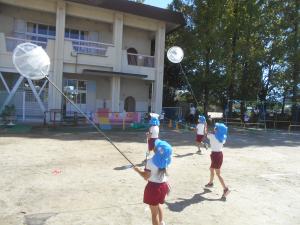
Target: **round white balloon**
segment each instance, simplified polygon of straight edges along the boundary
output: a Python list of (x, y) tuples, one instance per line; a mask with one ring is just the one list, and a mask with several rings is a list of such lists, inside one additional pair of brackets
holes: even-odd
[(14, 49), (13, 54), (13, 63), (19, 73), (26, 78), (28, 78), (32, 80), (36, 80), (43, 79), (46, 75), (47, 77), (50, 67), (50, 61), (49, 57), (42, 47), (39, 46), (32, 43), (27, 42), (25, 43), (20, 44)]
[(184, 56), (184, 52), (183, 51), (180, 47), (176, 46), (174, 46), (170, 48), (167, 53), (167, 57), (169, 60), (170, 61), (174, 63), (180, 63), (182, 60)]

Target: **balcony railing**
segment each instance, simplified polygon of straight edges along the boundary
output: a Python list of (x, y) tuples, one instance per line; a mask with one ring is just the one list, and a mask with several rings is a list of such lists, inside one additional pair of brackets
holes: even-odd
[(47, 43), (48, 39), (55, 39), (55, 37), (53, 36), (44, 35), (31, 33), (22, 33), (16, 32), (11, 35), (12, 36), (7, 36), (5, 37), (6, 41), (6, 48), (8, 52), (12, 52), (18, 44), (20, 44), (26, 42), (30, 42), (40, 46), (44, 48), (44, 49), (47, 47)]
[(127, 52), (128, 65), (138, 66), (149, 67), (154, 67), (154, 56), (149, 56), (140, 54), (128, 53)]
[(78, 53), (91, 55), (102, 56), (106, 56), (107, 51), (108, 47), (112, 47), (113, 45), (113, 44), (97, 42), (83, 40), (71, 39), (66, 38), (65, 40), (70, 41), (72, 41), (72, 45), (74, 50)]

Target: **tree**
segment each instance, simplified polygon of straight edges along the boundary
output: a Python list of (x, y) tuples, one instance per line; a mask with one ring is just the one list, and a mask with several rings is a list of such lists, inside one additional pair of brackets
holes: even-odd
[[(299, 0), (282, 1), (264, 0), (175, 0), (169, 5), (169, 9), (183, 13), (186, 20), (187, 26), (169, 36), (167, 40), (167, 46), (178, 45), (184, 49), (185, 55), (182, 65), (187, 75), (197, 99), (202, 104), (206, 113), (211, 103), (225, 107), (227, 100), (241, 99), (242, 113), (245, 109), (245, 102), (260, 100), (264, 102), (269, 101), (279, 101), (292, 95), (293, 109), (293, 116), (296, 112), (297, 96), (299, 89), (299, 41)], [(168, 63), (165, 78), (167, 86), (172, 85), (173, 90), (187, 88), (182, 79), (171, 77), (168, 71), (178, 74), (180, 70), (174, 65)], [(233, 106), (229, 104), (229, 115)]]

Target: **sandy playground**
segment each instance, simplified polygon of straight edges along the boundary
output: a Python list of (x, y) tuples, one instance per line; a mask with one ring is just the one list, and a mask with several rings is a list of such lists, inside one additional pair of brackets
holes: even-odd
[[(150, 210), (142, 201), (145, 182), (137, 173), (127, 167), (128, 163), (109, 143), (96, 133), (78, 129), (72, 132), (37, 130), (27, 134), (10, 134), (0, 133), (0, 225), (151, 225)], [(180, 132), (173, 130), (163, 130), (160, 136), (174, 146), (173, 162), (169, 171), (172, 190), (164, 207), (166, 225), (263, 225), (295, 225), (300, 223), (300, 132), (289, 134), (284, 131), (274, 131), (270, 132), (230, 128), (228, 140), (224, 152), (223, 176), (231, 191), (226, 201), (221, 201), (222, 188), (216, 179), (215, 187), (209, 190), (202, 187), (208, 182), (210, 158), (208, 150), (202, 155), (195, 154), (194, 137), (193, 132)], [(114, 142), (133, 162), (140, 164), (145, 158), (146, 145), (144, 132), (119, 132), (106, 133)]]

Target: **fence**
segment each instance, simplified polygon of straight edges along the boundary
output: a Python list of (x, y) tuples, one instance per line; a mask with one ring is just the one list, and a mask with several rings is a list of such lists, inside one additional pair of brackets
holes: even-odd
[(106, 54), (108, 47), (113, 46), (112, 44), (97, 42), (83, 40), (73, 39), (66, 38), (65, 40), (70, 41), (72, 41), (72, 44), (73, 48), (77, 53), (86, 54), (100, 56), (106, 56)]
[[(24, 91), (17, 91), (9, 104), (10, 105), (15, 105), (17, 118), (23, 120), (21, 121), (30, 120), (35, 120), (42, 121), (44, 118), (44, 112), (41, 110), (39, 105), (32, 91), (26, 90)], [(0, 91), (0, 103), (2, 104), (5, 100), (8, 95), (9, 94), (5, 91)], [(47, 100), (47, 95), (45, 94), (44, 96), (43, 92), (45, 92), (44, 90), (41, 94), (41, 99), (46, 109), (48, 107)]]

